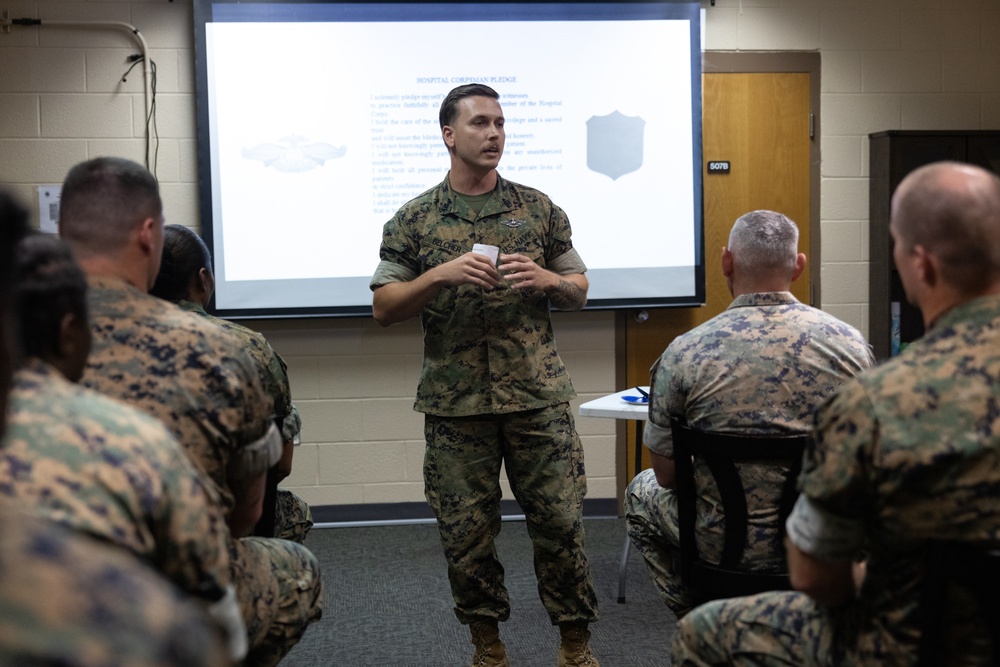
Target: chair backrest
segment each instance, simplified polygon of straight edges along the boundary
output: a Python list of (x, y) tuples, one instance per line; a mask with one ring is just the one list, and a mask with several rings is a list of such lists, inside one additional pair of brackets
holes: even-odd
[[(744, 552), (748, 530), (748, 518), (746, 494), (736, 463), (771, 463), (787, 466), (788, 470), (779, 498), (779, 521), (781, 531), (797, 497), (796, 484), (809, 435), (749, 435), (700, 431), (690, 428), (680, 420), (671, 420), (675, 467), (679, 525), (680, 571), (682, 580), (694, 599), (700, 602), (722, 598), (753, 594), (770, 590), (789, 590), (788, 573), (762, 573), (739, 570), (738, 565)], [(710, 471), (718, 488), (725, 518), (724, 545), (719, 563), (708, 562), (699, 555), (696, 538), (696, 511), (697, 493), (694, 476), (694, 458), (702, 459)]]
[[(972, 542), (932, 541), (927, 543), (925, 559), (926, 569), (920, 601), (921, 634), (918, 667), (939, 667), (955, 664), (982, 664), (996, 666), (1000, 665), (1000, 542)], [(963, 654), (967, 651), (975, 654), (974, 662), (970, 663)], [(953, 594), (965, 595), (958, 603), (962, 609), (957, 609)], [(967, 615), (962, 620), (950, 616), (956, 612)], [(956, 638), (949, 634), (957, 628), (962, 635)], [(972, 607), (963, 604), (974, 600)], [(983, 642), (983, 646), (977, 647), (977, 642)]]

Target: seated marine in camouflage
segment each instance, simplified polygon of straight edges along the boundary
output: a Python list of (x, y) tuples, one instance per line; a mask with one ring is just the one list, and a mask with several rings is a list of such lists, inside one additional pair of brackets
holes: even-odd
[[(754, 434), (792, 434), (809, 432), (813, 410), (842, 384), (875, 362), (868, 344), (856, 328), (797, 300), (790, 288), (805, 268), (806, 256), (798, 251), (798, 228), (792, 220), (774, 211), (754, 211), (741, 216), (734, 224), (722, 258), (722, 268), (734, 300), (723, 313), (673, 340), (651, 369), (650, 411), (643, 435), (654, 466), (636, 476), (626, 489), (625, 508), (629, 537), (641, 553), (662, 599), (680, 617), (695, 604), (675, 568), (679, 554), (677, 500), (674, 490), (674, 463), (670, 419), (677, 418), (700, 430)], [(788, 467), (755, 463), (738, 466), (747, 494), (748, 523), (747, 551), (739, 567), (752, 571), (785, 571), (779, 520), (779, 495)], [(709, 559), (721, 557), (724, 519), (719, 495), (707, 466), (699, 460), (695, 467), (696, 486), (707, 501), (698, 503), (697, 531), (700, 547)]]
[(246, 632), (231, 583), (227, 530), (217, 497), (209, 482), (190, 462), (160, 421), (93, 391), (75, 385), (82, 374), (91, 342), (86, 306), (86, 279), (66, 246), (54, 236), (30, 235), (19, 244), (15, 266), (15, 306), (24, 361), (15, 374), (10, 397), (7, 432), (0, 444), (0, 492), (25, 512), (40, 516), (124, 548), (147, 561), (180, 588), (194, 597), (230, 629), (235, 660), (246, 653)]
[(283, 443), (274, 421), (273, 399), (262, 388), (256, 368), (235, 337), (201, 318), (149, 294), (160, 266), (164, 219), (158, 184), (143, 166), (120, 158), (96, 158), (73, 167), (63, 184), (58, 228), (88, 276), (90, 313), (94, 344), (81, 383), (127, 402), (160, 419), (178, 439), (192, 461), (208, 475), (218, 490), (229, 527), (232, 576), (251, 645), (246, 665), (276, 665), (322, 611), (322, 583), (317, 559), (304, 546), (286, 540), (246, 537), (260, 518), (267, 470), (279, 460)]
[[(193, 231), (181, 225), (164, 225), (164, 243), (161, 267), (150, 293), (177, 304), (184, 309), (198, 314), (219, 325), (241, 340), (245, 349), (256, 364), (264, 388), (274, 399), (276, 421), (281, 432), (283, 444), (282, 456), (276, 466), (278, 482), (291, 474), (294, 445), (301, 430), (301, 421), (298, 411), (292, 403), (286, 363), (261, 333), (230, 321), (209, 315), (206, 309), (216, 288), (210, 252), (202, 239)], [(269, 526), (274, 536), (302, 543), (313, 524), (311, 512), (307, 503), (291, 491), (278, 488), (275, 506), (275, 526)]]
[[(799, 480), (800, 496), (788, 520), (786, 545), (792, 590), (717, 601), (696, 608), (677, 625), (673, 664), (681, 667), (715, 665), (907, 666), (916, 664), (922, 632), (921, 594), (929, 576), (925, 556), (928, 541), (997, 542), (1000, 538), (1000, 380), (1000, 177), (974, 165), (944, 162), (924, 166), (905, 176), (892, 197), (889, 230), (894, 243), (893, 256), (907, 300), (921, 310), (926, 333), (897, 356), (851, 380), (816, 411), (813, 443), (807, 450)], [(943, 615), (949, 655), (937, 655), (922, 664), (983, 665), (996, 664), (997, 632), (975, 601), (950, 589)]]
[[(68, 531), (49, 521), (17, 513), (4, 501), (0, 507), (0, 632), (0, 667), (27, 667), (35, 665), (61, 665), (65, 667), (222, 667), (231, 664), (221, 633), (203, 609), (186, 594), (126, 550), (99, 542), (78, 532)], [(26, 228), (27, 211), (5, 193), (0, 192), (0, 437), (4, 432), (7, 400), (13, 367), (20, 355), (13, 330), (12, 275), (15, 244)]]

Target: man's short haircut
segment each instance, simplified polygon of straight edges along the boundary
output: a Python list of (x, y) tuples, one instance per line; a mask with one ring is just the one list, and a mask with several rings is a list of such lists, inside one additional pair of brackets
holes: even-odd
[(954, 162), (940, 162), (924, 166), (912, 172), (905, 178), (905, 189), (894, 203), (893, 215), (897, 222), (893, 227), (901, 242), (909, 248), (919, 244), (940, 260), (940, 269), (943, 279), (966, 294), (975, 294), (1000, 279), (1000, 177), (977, 166)]
[(76, 262), (69, 247), (55, 236), (34, 232), (20, 242), (15, 263), (15, 310), (20, 329), (20, 343), (27, 356), (46, 358), (58, 348), (62, 320), (69, 313), (86, 321), (87, 313), (86, 293), (88, 288), (85, 274)]
[(121, 158), (101, 157), (78, 164), (70, 170), (63, 184), (60, 202), (59, 227), (61, 237), (71, 244), (78, 257), (115, 254), (125, 246), (128, 236), (137, 225), (147, 218), (156, 218), (162, 214), (162, 203), (157, 182), (150, 172), (138, 163)]
[(439, 113), (439, 121), (441, 129), (452, 124), (455, 120), (458, 114), (458, 103), (463, 99), (470, 97), (487, 97), (499, 100), (499, 95), (494, 89), (484, 84), (474, 83), (456, 87), (449, 92), (442, 102)]
[(728, 245), (730, 251), (741, 265), (748, 270), (765, 272), (786, 271), (790, 274), (795, 270), (798, 251), (799, 230), (794, 222), (783, 214), (767, 210), (757, 210), (745, 214), (736, 220), (730, 234)]
[(175, 303), (188, 297), (191, 283), (202, 268), (212, 270), (211, 254), (201, 237), (192, 230), (182, 225), (172, 224), (164, 226), (164, 244), (160, 269), (150, 293), (156, 296)]

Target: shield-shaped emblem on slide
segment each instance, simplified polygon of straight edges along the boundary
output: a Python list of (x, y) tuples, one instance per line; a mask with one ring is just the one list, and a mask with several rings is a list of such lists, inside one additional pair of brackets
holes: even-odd
[(640, 117), (625, 116), (617, 110), (605, 116), (592, 116), (587, 122), (587, 164), (589, 169), (608, 176), (615, 180), (620, 177), (637, 170), (642, 166), (643, 160), (644, 127), (645, 121)]

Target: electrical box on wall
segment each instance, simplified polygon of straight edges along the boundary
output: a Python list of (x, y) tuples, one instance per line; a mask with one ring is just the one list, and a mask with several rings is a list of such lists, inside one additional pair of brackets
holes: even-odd
[(62, 184), (38, 185), (39, 219), (39, 227), (42, 232), (50, 233), (54, 234), (58, 232), (58, 224), (59, 208)]

